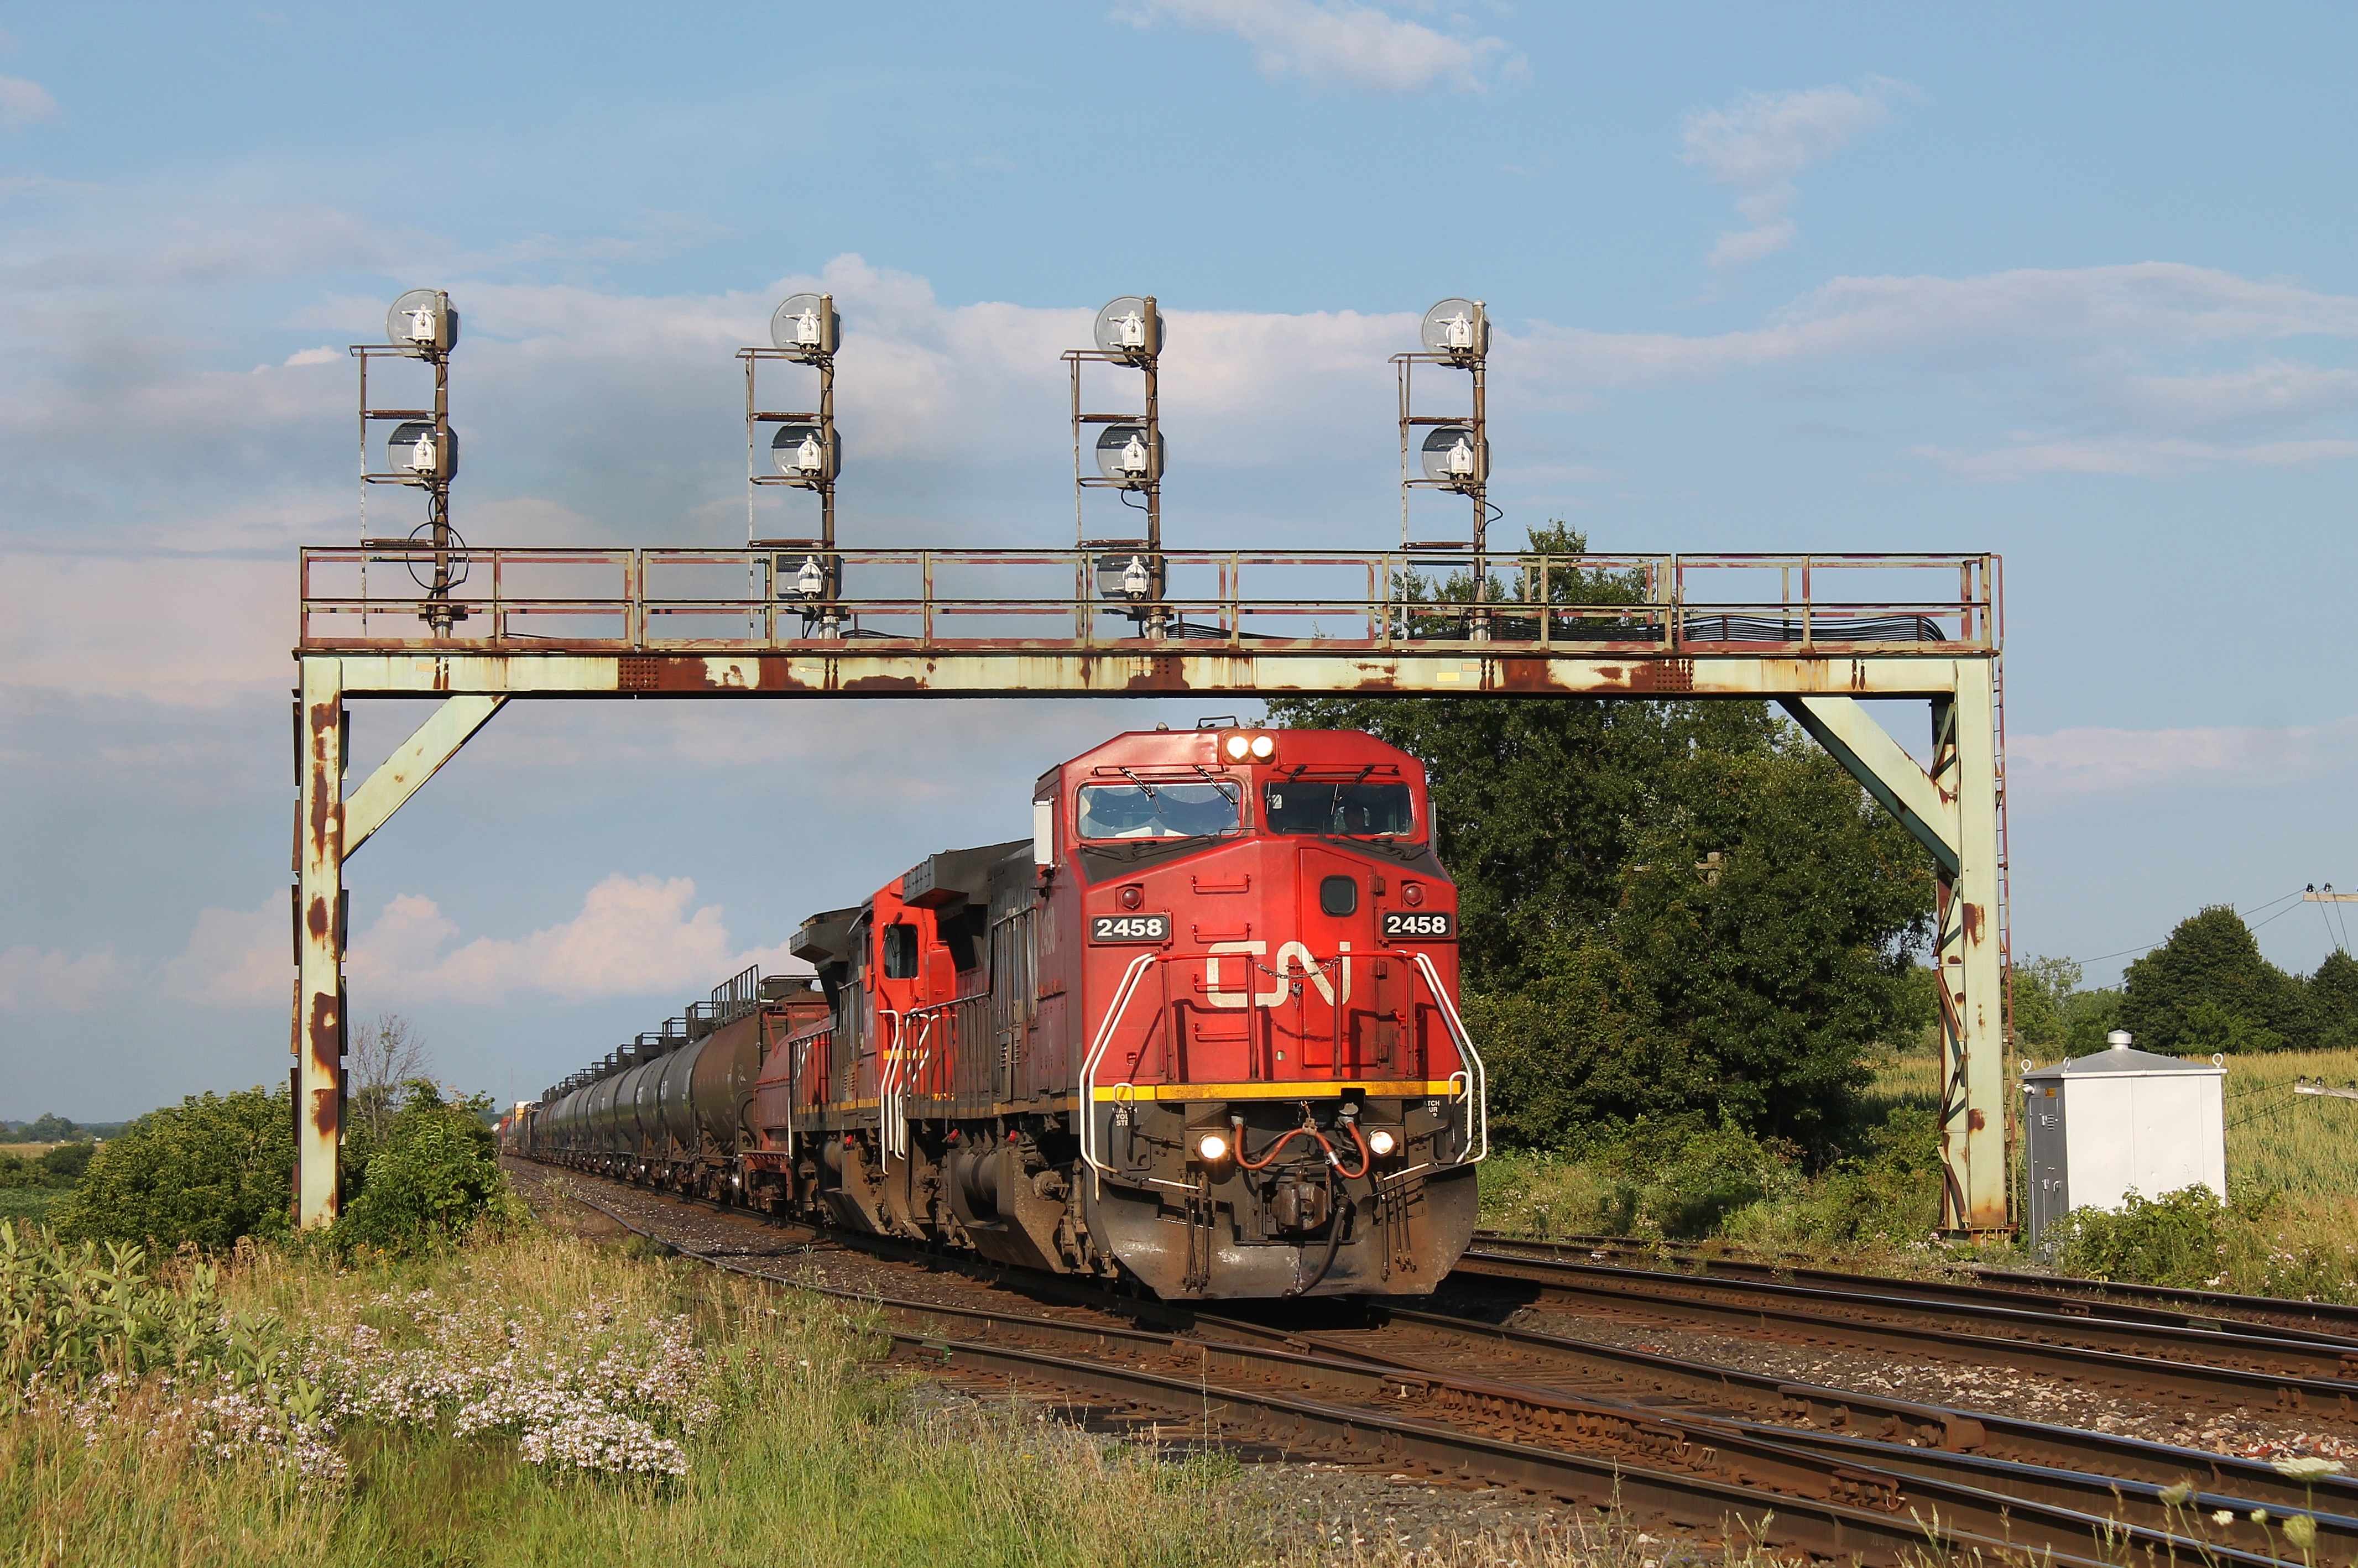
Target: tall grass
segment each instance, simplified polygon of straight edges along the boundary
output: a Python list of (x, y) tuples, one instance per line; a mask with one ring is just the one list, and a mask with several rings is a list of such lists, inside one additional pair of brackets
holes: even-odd
[[(475, 1241), (425, 1260), (345, 1269), (326, 1256), (246, 1250), (220, 1267), (207, 1298), (271, 1344), (286, 1344), (328, 1394), (309, 1437), (334, 1448), (335, 1464), (291, 1464), (269, 1444), (211, 1443), (190, 1405), (207, 1385), (93, 1370), (135, 1366), (133, 1357), (84, 1357), (74, 1378), (47, 1377), (0, 1431), (0, 1563), (407, 1568), (419, 1564), (599, 1564), (600, 1568), (676, 1568), (695, 1563), (898, 1568), (953, 1562), (990, 1568), (1118, 1563), (1168, 1568), (1295, 1563), (1596, 1564), (1633, 1568), (1662, 1549), (1595, 1517), (1543, 1539), (1476, 1530), (1336, 1527), (1248, 1482), (1237, 1462), (1217, 1452), (1179, 1455), (1084, 1433), (1036, 1404), (952, 1395), (914, 1373), (878, 1364), (887, 1342), (866, 1309), (807, 1292), (770, 1290), (686, 1262), (530, 1229)], [(513, 1432), (461, 1433), (461, 1408), (489, 1364), (528, 1384), (541, 1350), (586, 1334), (608, 1346), (601, 1366), (685, 1322), (695, 1355), (669, 1359), (708, 1414), (676, 1426), (683, 1463), (671, 1474), (535, 1462)], [(159, 1271), (163, 1285), (193, 1289), (197, 1270), (184, 1260)], [(15, 1341), (38, 1361), (38, 1336)], [(157, 1271), (135, 1283), (152, 1297)]]

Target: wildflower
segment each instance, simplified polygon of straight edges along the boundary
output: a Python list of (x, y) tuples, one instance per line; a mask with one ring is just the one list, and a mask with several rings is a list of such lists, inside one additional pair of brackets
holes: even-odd
[(2234, 1523), (2234, 1511), (2227, 1509), (2220, 1509), (2213, 1512), (2211, 1517), (2213, 1523), (2223, 1526)]
[(2251, 1522), (2264, 1525), (2269, 1522), (2271, 1515), (2264, 1509), (2258, 1509), (2251, 1511), (2248, 1517)]
[(2340, 1461), (2311, 1454), (2284, 1457), (2272, 1461), (2272, 1467), (2284, 1476), (2307, 1481), (2343, 1472), (2346, 1466)]
[(2175, 1507), (2184, 1504), (2191, 1494), (2191, 1487), (2184, 1481), (2162, 1488), (2158, 1496), (2167, 1506)]
[(2305, 1552), (2315, 1543), (2317, 1531), (2314, 1519), (2309, 1515), (2296, 1515), (2284, 1521), (2284, 1530), (2287, 1539)]

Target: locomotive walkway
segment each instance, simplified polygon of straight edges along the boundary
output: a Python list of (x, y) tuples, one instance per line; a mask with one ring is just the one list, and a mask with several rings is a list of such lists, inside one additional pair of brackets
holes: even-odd
[[(1589, 1506), (1821, 1554), (1889, 1563), (1920, 1554), (1930, 1543), (2076, 1564), (2116, 1561), (2122, 1551), (2193, 1554), (2220, 1564), (2270, 1562), (2275, 1542), (2253, 1509), (2314, 1516), (2320, 1551), (2345, 1560), (2358, 1548), (2358, 1484), (2330, 1477), (2313, 1487), (2257, 1463), (2092, 1432), (1778, 1379), (1707, 1364), (1493, 1325), (1442, 1313), (1297, 1304), (1280, 1324), (1259, 1323), (1111, 1294), (1084, 1282), (948, 1263), (900, 1243), (813, 1230), (565, 1172), (559, 1189), (638, 1234), (721, 1269), (809, 1289), (784, 1256), (814, 1240), (908, 1260), (935, 1280), (964, 1277), (1051, 1297), (1047, 1306), (999, 1291), (971, 1305), (845, 1292), (881, 1306), (893, 1324), (893, 1359), (930, 1371), (1044, 1392), (1106, 1423), (1142, 1428), (1161, 1442), (1226, 1444), (1495, 1481)], [(721, 1215), (749, 1243), (741, 1249), (685, 1240), (696, 1213)], [(2224, 1369), (2093, 1351), (2195, 1381)], [(1831, 1317), (1813, 1332), (1877, 1329)], [(2021, 1342), (1990, 1342), (1995, 1352), (2019, 1360)]]

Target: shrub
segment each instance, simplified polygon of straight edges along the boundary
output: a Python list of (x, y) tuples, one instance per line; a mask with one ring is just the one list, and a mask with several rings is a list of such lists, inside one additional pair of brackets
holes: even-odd
[(70, 1391), (103, 1375), (136, 1378), (159, 1369), (191, 1375), (224, 1372), (249, 1379), (277, 1355), (272, 1325), (227, 1310), (220, 1292), (220, 1273), (200, 1261), (176, 1281), (151, 1276), (143, 1248), (110, 1241), (103, 1258), (95, 1242), (63, 1247), (45, 1231), (0, 1221), (0, 1317), (10, 1328), (0, 1339), (0, 1409), (14, 1405), (35, 1381), (47, 1390)]
[(2208, 1187), (2197, 1184), (2149, 1200), (2131, 1192), (2117, 1213), (2085, 1207), (2071, 1211), (2041, 1241), (2062, 1271), (2097, 1279), (2187, 1288), (2214, 1286), (2226, 1266), (2224, 1223), (2231, 1211)]
[(92, 1141), (64, 1143), (46, 1152), (35, 1162), (49, 1184), (56, 1185), (69, 1185), (80, 1180), (86, 1171), (96, 1147)]
[(481, 1123), (481, 1098), (448, 1099), (430, 1080), (411, 1081), (400, 1109), (385, 1121), (373, 1147), (347, 1149), (359, 1173), (358, 1184), (331, 1235), (332, 1244), (343, 1249), (367, 1248), (391, 1253), (412, 1252), (457, 1237), (484, 1214), (503, 1209), (509, 1200), (505, 1178), (497, 1165), (493, 1135)]
[(277, 1236), (287, 1230), (295, 1157), (291, 1107), (287, 1090), (254, 1088), (222, 1096), (208, 1093), (145, 1115), (93, 1152), (73, 1195), (54, 1215), (57, 1230), (64, 1239), (155, 1243), (167, 1249), (189, 1243), (209, 1251), (226, 1250), (241, 1238)]
[(36, 1163), (12, 1152), (0, 1151), (0, 1189), (36, 1187), (44, 1184), (42, 1173)]

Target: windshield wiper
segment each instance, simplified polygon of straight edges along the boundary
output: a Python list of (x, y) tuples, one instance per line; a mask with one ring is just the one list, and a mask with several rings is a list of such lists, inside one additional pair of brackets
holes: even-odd
[(1141, 790), (1149, 800), (1159, 799), (1153, 787), (1139, 777), (1127, 767), (1116, 769)]
[(1238, 802), (1239, 795), (1234, 792), (1240, 788), (1234, 780), (1212, 773), (1200, 763), (1193, 764), (1197, 773), (1212, 784), (1224, 799), (1233, 804)]

